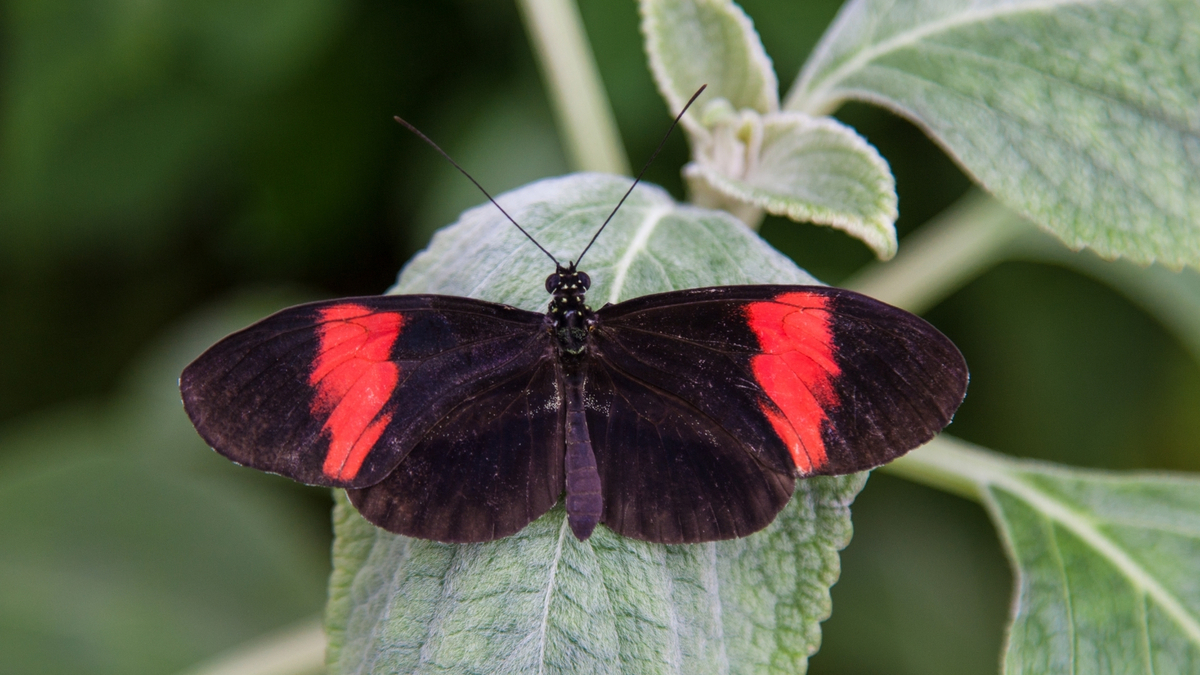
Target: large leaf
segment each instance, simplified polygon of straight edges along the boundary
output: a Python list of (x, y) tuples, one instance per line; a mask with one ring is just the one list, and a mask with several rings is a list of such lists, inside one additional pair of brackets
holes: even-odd
[(831, 111), (844, 99), (855, 98), (882, 104), (918, 122), (990, 191), (1015, 210), (1051, 231), (1073, 248), (1091, 247), (1104, 257), (1127, 257), (1140, 263), (1158, 261), (1171, 266), (1200, 265), (1200, 63), (1200, 7), (1194, 0), (1142, 0), (1138, 2), (1068, 2), (1061, 0), (933, 0), (925, 2), (853, 0), (847, 4), (806, 65), (784, 107), (816, 114)]
[(1013, 460), (942, 436), (891, 465), (891, 471), (980, 499), (990, 511), (1016, 568), (1016, 592), (1003, 672), (1024, 675), (1074, 673), (1200, 673), (1200, 477), (1149, 473), (1117, 473), (1065, 468), (1038, 462)]
[[(828, 590), (838, 573), (837, 551), (849, 541), (849, 504), (864, 481), (859, 475), (801, 481), (790, 504), (768, 530), (740, 540), (687, 546), (660, 546), (619, 537), (601, 526), (587, 543), (574, 540), (558, 507), (516, 535), (488, 544), (450, 545), (405, 538), (371, 527), (343, 502), (336, 514), (335, 568), (327, 617), (332, 672), (755, 673), (801, 671), (819, 643), (819, 622), (830, 613)], [(727, 214), (678, 205), (658, 187), (638, 187), (582, 264), (593, 279), (591, 303), (597, 305), (658, 291), (711, 284), (778, 282), (805, 283), (811, 279)], [(466, 212), (405, 269), (394, 292), (436, 292), (475, 296), (540, 311), (548, 303), (542, 280), (554, 267), (489, 204)], [(577, 255), (628, 186), (627, 180), (605, 175), (584, 174), (543, 181), (499, 197), (502, 206), (562, 260)]]
[[(623, 205), (581, 263), (593, 282), (588, 298), (593, 307), (655, 292), (712, 285), (767, 283), (815, 284), (816, 280), (725, 213), (680, 205), (658, 187), (641, 183)], [(549, 302), (543, 283), (555, 265), (501, 215), (495, 206), (485, 204), (464, 212), (458, 222), (435, 235), (428, 249), (408, 263), (390, 294), (432, 292), (480, 298), (535, 311), (545, 311)], [(563, 263), (577, 257), (629, 187), (630, 179), (600, 174), (578, 174), (540, 181), (496, 198), (500, 206)]]

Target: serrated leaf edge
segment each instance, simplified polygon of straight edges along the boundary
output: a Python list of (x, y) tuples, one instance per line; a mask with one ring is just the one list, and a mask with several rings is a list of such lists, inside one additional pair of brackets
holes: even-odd
[(684, 176), (696, 176), (713, 188), (729, 197), (764, 209), (771, 214), (833, 227), (861, 240), (882, 260), (889, 260), (897, 253), (898, 245), (894, 224), (898, 214), (895, 184), (888, 164), (873, 146), (851, 129), (829, 118), (813, 118), (802, 113), (784, 112), (765, 117), (764, 122), (770, 122), (772, 118), (778, 117), (790, 122), (801, 121), (810, 129), (822, 129), (839, 134), (876, 168), (881, 180), (874, 186), (879, 194), (884, 195), (884, 205), (877, 216), (862, 218), (853, 213), (818, 207), (808, 203), (778, 197), (745, 181), (729, 178), (697, 162), (691, 162), (684, 167)]

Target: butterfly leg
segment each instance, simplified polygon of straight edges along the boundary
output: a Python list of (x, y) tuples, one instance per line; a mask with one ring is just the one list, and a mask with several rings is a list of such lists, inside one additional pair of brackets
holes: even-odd
[(566, 381), (566, 450), (564, 466), (566, 475), (566, 507), (570, 528), (580, 541), (587, 540), (603, 513), (603, 504), (600, 479), (587, 425), (584, 398), (584, 376), (581, 371), (567, 374)]

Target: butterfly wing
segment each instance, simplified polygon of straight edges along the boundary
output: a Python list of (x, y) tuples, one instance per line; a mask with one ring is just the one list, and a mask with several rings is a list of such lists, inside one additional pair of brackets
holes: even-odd
[(546, 358), (533, 368), (516, 371), (507, 378), (469, 395), (446, 413), (386, 478), (371, 487), (349, 491), (350, 500), (367, 520), (392, 532), (446, 542), (475, 542), (488, 541), (513, 534), (550, 509), (558, 500), (564, 484), (563, 472), (565, 407), (560, 403), (561, 382), (556, 358)]
[(587, 420), (602, 486), (603, 506), (602, 523), (622, 535), (660, 543), (686, 543), (735, 538), (750, 534), (769, 524), (792, 496), (795, 478), (776, 456), (775, 463), (756, 456), (756, 450), (683, 395), (672, 392), (671, 382), (658, 387), (647, 378), (606, 360), (594, 360), (587, 375)]
[[(352, 298), (288, 308), (222, 340), (184, 369), (180, 384), (186, 411), (202, 437), (221, 454), (238, 463), (316, 485), (361, 488), (380, 482), (460, 404), (519, 377), (541, 373), (554, 351), (542, 315), (482, 301), (444, 296), (413, 295)], [(548, 440), (554, 436), (555, 414), (535, 417)], [(524, 447), (531, 452), (562, 454), (549, 440)]]
[(965, 394), (968, 371), (960, 353), (948, 339), (919, 317), (852, 292), (828, 287), (734, 286), (672, 292), (634, 299), (598, 310), (588, 392), (595, 404), (588, 419), (604, 491), (606, 525), (624, 535), (653, 541), (688, 542), (741, 536), (765, 527), (788, 500), (779, 494), (794, 476), (845, 474), (878, 466), (929, 440), (948, 423)]

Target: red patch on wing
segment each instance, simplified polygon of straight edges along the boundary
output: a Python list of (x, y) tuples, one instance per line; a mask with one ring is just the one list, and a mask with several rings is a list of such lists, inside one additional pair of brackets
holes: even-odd
[(833, 381), (841, 372), (835, 360), (828, 296), (798, 292), (782, 294), (770, 301), (749, 303), (745, 309), (748, 323), (758, 338), (763, 353), (751, 358), (751, 367), (756, 380), (776, 407), (763, 403), (763, 411), (781, 440), (785, 443), (798, 469), (805, 474), (815, 473), (828, 462), (821, 434), (822, 423), (827, 419), (826, 411), (839, 405)]
[(379, 415), (399, 380), (399, 366), (390, 360), (391, 349), (405, 321), (400, 313), (376, 312), (356, 304), (343, 304), (321, 309), (318, 330), (320, 345), (309, 383), (317, 389), (311, 410), (316, 414), (328, 415), (323, 428), (330, 436), (329, 448), (322, 470), (330, 478), (345, 481), (353, 479), (391, 419), (391, 413)]

